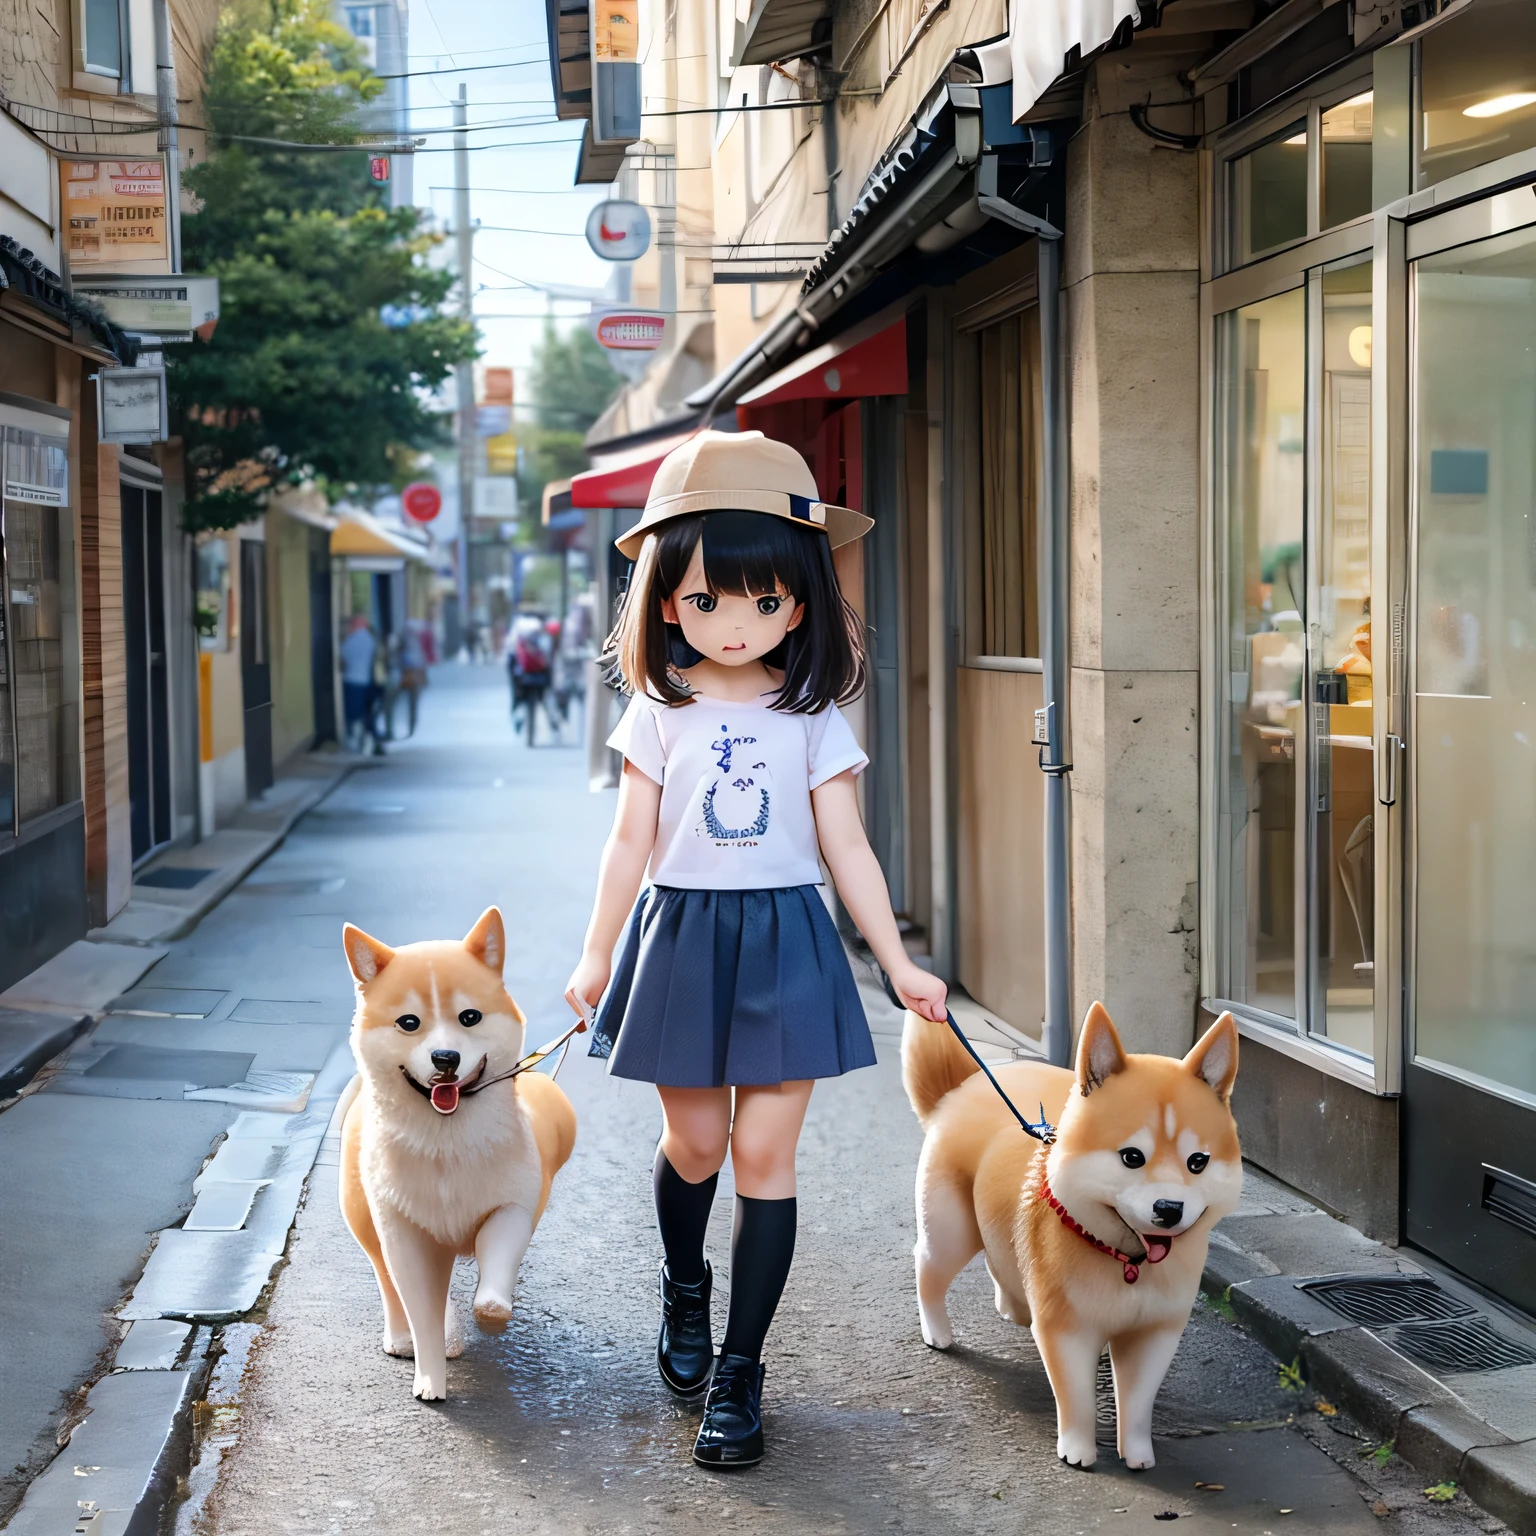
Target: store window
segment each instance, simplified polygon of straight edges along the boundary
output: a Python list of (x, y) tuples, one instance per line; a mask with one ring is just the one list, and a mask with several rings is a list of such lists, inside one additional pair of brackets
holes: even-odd
[(1320, 228), (1329, 229), (1372, 211), (1373, 93), (1365, 90), (1320, 113)]
[(1308, 233), (1308, 159), (1306, 118), (1290, 122), (1263, 143), (1228, 162), (1228, 195), (1232, 221), (1231, 242), (1234, 264), (1241, 265), (1266, 252), (1305, 238)]
[(1417, 185), (1423, 188), (1496, 159), (1536, 146), (1536, 27), (1532, 23), (1530, 0), (1481, 0), (1424, 34), (1420, 42), (1421, 129), (1418, 146)]
[(1303, 708), (1305, 582), (1302, 567), (1305, 501), (1306, 308), (1304, 291), (1300, 289), (1219, 316), (1217, 402), (1221, 452), (1219, 540), (1225, 572), (1225, 700), (1219, 791), (1219, 876), (1225, 997), (1292, 1021), (1297, 1017), (1298, 744), (1304, 737)]
[(73, 520), (68, 506), (67, 441), (12, 427), (3, 428), (3, 536), (0, 540), (0, 764), (0, 835), (20, 830), (30, 822), (79, 798), (79, 743), (77, 617), (74, 600)]

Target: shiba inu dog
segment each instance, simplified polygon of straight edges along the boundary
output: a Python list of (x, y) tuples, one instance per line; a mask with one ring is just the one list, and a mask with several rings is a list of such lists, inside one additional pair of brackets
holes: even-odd
[(385, 1352), (415, 1359), (414, 1396), (436, 1401), (446, 1396), (446, 1360), (464, 1347), (448, 1289), (456, 1255), (475, 1256), (479, 1272), (474, 1319), (487, 1332), (501, 1332), (510, 1318), (516, 1272), (558, 1172), (572, 1152), (576, 1127), (573, 1107), (551, 1077), (527, 1070), (508, 1078), (523, 1056), (525, 1017), (502, 983), (505, 937), (501, 914), (492, 906), (462, 941), (420, 942), (394, 950), (347, 923), (342, 938), (358, 996), (350, 1041), (360, 1070), (344, 1097), (339, 1199), (346, 1223), (374, 1266), (383, 1304)]
[(903, 1036), (903, 1077), (909, 1098), (927, 1133), (916, 1177), (916, 1278), (922, 1335), (928, 1346), (945, 1350), (954, 1341), (945, 1298), (958, 1271), (984, 1249), (1000, 1315), (1031, 1329), (1057, 1402), (1059, 1458), (1086, 1469), (1096, 1461), (1095, 1380), (1100, 1354), (1108, 1345), (1113, 1369), (1120, 1455), (1134, 1470), (1153, 1467), (1152, 1407), (1195, 1301), (1212, 1226), (1237, 1206), (1242, 1184), (1241, 1153), (1229, 1099), (1238, 1066), (1238, 1034), (1231, 1014), (1223, 1014), (1183, 1059), (1125, 1053), (1109, 1013), (1096, 1001), (1081, 1031), (1075, 1070), (1019, 1062), (995, 1069), (999, 1083), (1026, 1117), (1040, 1110), (1056, 1129), (1050, 1144), (1031, 1140), (949, 1030), (908, 1011)]

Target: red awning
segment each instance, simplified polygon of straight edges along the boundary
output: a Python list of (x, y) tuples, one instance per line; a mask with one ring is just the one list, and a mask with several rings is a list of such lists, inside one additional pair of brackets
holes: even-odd
[(571, 506), (584, 509), (617, 508), (639, 508), (645, 505), (653, 478), (662, 460), (675, 448), (687, 440), (693, 433), (683, 433), (656, 440), (625, 452), (608, 455), (597, 454), (594, 468), (576, 475), (570, 483)]
[(854, 400), (863, 397), (904, 394), (908, 391), (905, 317), (891, 321), (882, 315), (807, 353), (738, 399), (737, 406), (751, 409), (796, 400), (821, 399)]

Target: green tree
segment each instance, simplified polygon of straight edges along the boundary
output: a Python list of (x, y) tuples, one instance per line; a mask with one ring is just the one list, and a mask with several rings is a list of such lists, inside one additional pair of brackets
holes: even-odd
[(570, 479), (589, 465), (583, 439), (624, 382), (613, 368), (601, 346), (586, 327), (578, 323), (562, 336), (550, 321), (534, 353), (531, 382), (534, 424), (521, 430), (524, 466), (520, 486), (520, 499), (534, 517), (542, 503), (543, 490), (547, 482)]
[(229, 527), (256, 514), (268, 489), (286, 481), (313, 478), (329, 488), (397, 485), (407, 478), (417, 451), (445, 437), (444, 419), (430, 409), (430, 394), (475, 347), (472, 327), (439, 311), (453, 277), (427, 260), (433, 243), (414, 209), (390, 209), (368, 176), (367, 152), (285, 151), (247, 140), (346, 145), (357, 143), (359, 113), (383, 86), (360, 66), (354, 40), (331, 21), (324, 0), (266, 0), (226, 12), (214, 47), (205, 106), (213, 151), (185, 178), (200, 207), (183, 221), (184, 266), (221, 279), (221, 320), (211, 343), (178, 350), (171, 369), (175, 429), (184, 439), (190, 481), (184, 517), (190, 527)]

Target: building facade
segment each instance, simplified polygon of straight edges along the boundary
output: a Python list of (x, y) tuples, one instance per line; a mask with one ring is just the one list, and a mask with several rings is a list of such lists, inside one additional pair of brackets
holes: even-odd
[[(1412, 1243), (1519, 1306), (1536, 1309), (1536, 1021), (1528, 988), (1536, 817), (1527, 683), (1536, 613), (1530, 341), (1536, 307), (1536, 29), (1519, 1), (1086, 4), (932, 6), (762, 0), (736, 13), (699, 3), (657, 10), (640, 50), (645, 137), (621, 148), (614, 191), (651, 204), (656, 243), (633, 270), (634, 302), (669, 314), (669, 342), (588, 439), (595, 467), (572, 486), (576, 506), (636, 507), (663, 453), (700, 425), (761, 429), (805, 451), (824, 495), (873, 513), (877, 527), (841, 574), (869, 627), (874, 672), (859, 724), (875, 760), (863, 787), (866, 821), (914, 943), (954, 985), (958, 1008), (1061, 1060), (1090, 1001), (1103, 998), (1132, 1048), (1182, 1053), (1211, 1015), (1232, 1008), (1246, 1046), (1236, 1101), (1248, 1156), (1377, 1237)], [(580, 116), (579, 38), (552, 2), (556, 100)]]

